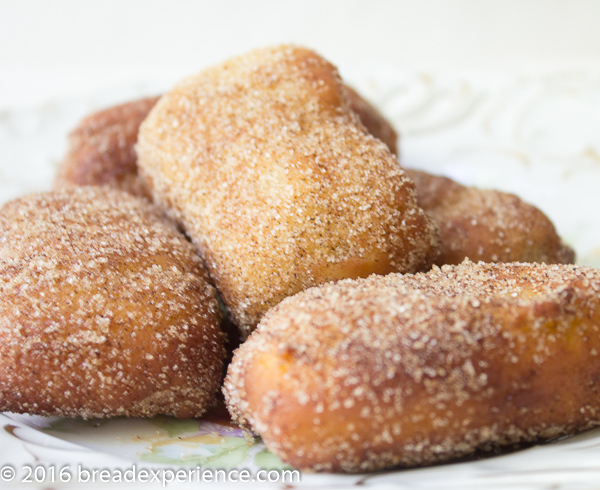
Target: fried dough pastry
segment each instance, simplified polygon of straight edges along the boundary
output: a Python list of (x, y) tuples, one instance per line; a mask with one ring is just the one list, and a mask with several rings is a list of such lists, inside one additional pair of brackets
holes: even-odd
[(491, 264), (466, 262), (460, 265), (436, 267), (427, 274), (375, 276), (312, 288), (285, 300), (266, 315), (250, 338), (237, 350), (225, 381), (224, 394), (233, 417), (261, 435), (268, 448), (296, 468), (353, 472), (436, 463), (504, 445), (557, 437), (600, 424), (598, 388), (600, 341), (600, 271), (586, 267), (521, 263)]
[(93, 114), (82, 120), (69, 136), (69, 148), (65, 158), (60, 165), (55, 183), (56, 189), (72, 185), (109, 185), (139, 196), (149, 197), (150, 193), (138, 175), (137, 160), (135, 145), (140, 124), (159, 98), (153, 97), (118, 105)]
[(338, 279), (393, 271), (410, 272), (429, 268), (438, 251), (437, 227), (416, 205), (414, 187), (384, 143), (369, 135), (352, 111), (337, 72), (332, 65), (310, 50), (285, 46), (251, 52), (189, 78), (159, 100), (141, 126), (137, 148), (140, 167), (156, 200), (175, 214), (207, 262), (211, 274), (237, 325), (248, 334), (266, 311), (286, 297), (311, 286)]
[(223, 339), (218, 326), (220, 315), (214, 289), (209, 283), (201, 260), (187, 241), (146, 202), (119, 191), (89, 186), (27, 196), (8, 203), (0, 209), (0, 411), (23, 412), (34, 414), (89, 417), (171, 415), (179, 417), (198, 417), (213, 403), (221, 381), (224, 354)]
[[(118, 188), (134, 195), (150, 198), (150, 193), (142, 179), (138, 176), (137, 156), (135, 150), (139, 127), (160, 97), (153, 97), (129, 102), (103, 110), (85, 117), (69, 135), (69, 150), (60, 165), (55, 183), (57, 189), (73, 185), (105, 185)], [(397, 133), (384, 117), (352, 88), (344, 87), (352, 109), (369, 132), (384, 142), (393, 154), (397, 153)]]
[(417, 189), (418, 203), (439, 225), (441, 237), (441, 252), (435, 264), (457, 264), (468, 258), (474, 261), (495, 262), (516, 262), (571, 263), (575, 262), (575, 253), (570, 247), (564, 244), (558, 235), (553, 224), (543, 212), (512, 194), (489, 190), (483, 190), (464, 186), (450, 179), (416, 170), (407, 170), (408, 175), (414, 180)]
[[(514, 261), (556, 263), (573, 263), (575, 259), (574, 251), (562, 242), (550, 220), (540, 211), (511, 194), (465, 187), (450, 179), (416, 170), (406, 170), (416, 185), (419, 206), (426, 210), (439, 226), (441, 233), (441, 253), (436, 261), (438, 265), (459, 263), (465, 258), (487, 262), (509, 262)], [(133, 194), (150, 195), (139, 176), (134, 148), (137, 139), (137, 128), (158, 99), (152, 98), (113, 107), (84, 119), (71, 135), (71, 150), (64, 161), (57, 182), (58, 188), (68, 184), (82, 184), (115, 185)], [(386, 144), (392, 153), (397, 154), (397, 134), (389, 122), (368, 102), (349, 86), (344, 87), (352, 109), (369, 132)]]
[[(548, 217), (541, 211), (512, 194), (464, 186), (448, 178), (431, 174), (418, 170), (406, 169), (407, 174), (415, 182), (419, 206), (434, 219), (440, 229), (441, 252), (436, 261), (437, 265), (461, 263), (466, 257), (474, 261), (495, 262), (515, 262), (574, 263), (575, 252), (562, 241)], [(370, 133), (384, 142), (397, 155), (397, 135), (391, 125), (380, 112), (352, 89), (347, 87), (348, 95), (353, 109)]]

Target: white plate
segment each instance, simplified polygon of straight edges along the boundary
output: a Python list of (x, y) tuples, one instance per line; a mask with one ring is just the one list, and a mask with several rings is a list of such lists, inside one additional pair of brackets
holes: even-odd
[[(401, 133), (401, 160), (405, 165), (448, 175), (464, 183), (511, 191), (541, 208), (552, 218), (564, 239), (576, 248), (579, 263), (600, 266), (600, 231), (595, 214), (600, 204), (600, 72), (530, 74), (466, 72), (423, 73), (381, 64), (345, 70), (347, 79), (382, 109)], [(151, 420), (123, 419), (89, 422), (8, 414), (0, 416), (0, 477), (6, 463), (17, 471), (12, 483), (0, 482), (0, 488), (20, 488), (18, 482), (31, 473), (29, 488), (81, 488), (78, 470), (106, 469), (124, 471), (133, 467), (165, 470), (173, 467), (196, 468), (248, 468), (254, 476), (262, 468), (287, 468), (256, 439), (246, 439), (240, 431), (214, 419), (201, 421), (160, 418)], [(349, 475), (305, 474), (292, 487), (344, 488), (353, 486), (409, 488), (587, 488), (600, 480), (600, 430), (501, 456), (422, 469), (401, 470), (371, 475)], [(162, 87), (140, 85), (88, 98), (58, 101), (27, 110), (0, 113), (0, 201), (28, 192), (50, 188), (56, 165), (65, 151), (66, 134), (84, 114), (120, 102), (161, 91)], [(122, 488), (125, 484), (86, 482), (96, 488)], [(171, 483), (169, 487), (198, 487), (198, 481)], [(163, 485), (156, 481), (143, 488)]]

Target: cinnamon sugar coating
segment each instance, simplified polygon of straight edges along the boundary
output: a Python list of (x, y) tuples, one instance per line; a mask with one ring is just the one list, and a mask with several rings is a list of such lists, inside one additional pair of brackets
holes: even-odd
[[(134, 195), (150, 198), (150, 193), (143, 180), (139, 176), (135, 149), (139, 127), (160, 97), (152, 97), (120, 104), (89, 115), (82, 120), (69, 136), (69, 148), (67, 154), (59, 167), (55, 183), (56, 189), (72, 185), (105, 185), (118, 188)], [(394, 129), (384, 117), (352, 88), (344, 86), (352, 109), (369, 132), (386, 144), (392, 153), (397, 154), (396, 142), (398, 137)]]
[(394, 128), (380, 112), (371, 104), (352, 88), (346, 85), (345, 88), (345, 93), (349, 101), (351, 107), (358, 117), (360, 121), (365, 127), (370, 134), (384, 142), (393, 155), (398, 155), (398, 146), (397, 148), (398, 135)]
[(571, 248), (562, 242), (549, 218), (541, 211), (512, 194), (491, 190), (484, 190), (464, 186), (450, 179), (416, 170), (407, 170), (407, 174), (415, 181), (419, 204), (439, 225), (441, 237), (441, 251), (435, 264), (457, 264), (468, 258), (474, 261), (495, 262), (512, 262), (575, 263), (575, 253)]
[[(514, 262), (575, 263), (575, 252), (562, 241), (549, 218), (541, 211), (512, 194), (463, 186), (451, 179), (417, 170), (406, 169), (407, 174), (415, 183), (419, 206), (434, 219), (440, 229), (440, 253), (436, 261), (437, 265), (461, 263), (466, 257), (474, 261), (495, 262)], [(385, 142), (393, 153), (397, 154), (397, 135), (391, 125), (380, 112), (348, 86), (347, 91), (353, 109), (370, 133)]]
[(210, 272), (236, 324), (248, 334), (264, 313), (284, 298), (309, 287), (332, 280), (395, 271), (407, 272), (428, 269), (438, 251), (437, 227), (417, 206), (414, 187), (384, 143), (368, 134), (351, 109), (336, 68), (308, 49), (285, 46), (253, 51), (187, 79), (160, 99), (140, 128), (138, 147), (139, 165), (157, 201), (173, 211), (205, 259)]
[(69, 148), (67, 154), (59, 167), (55, 185), (56, 189), (72, 185), (106, 185), (115, 187), (138, 196), (149, 197), (150, 193), (143, 182), (138, 176), (137, 159), (134, 146), (137, 141), (139, 126), (159, 97), (152, 97), (115, 106), (93, 114), (82, 120), (69, 136)]
[(209, 283), (202, 263), (184, 237), (148, 203), (120, 191), (89, 186), (27, 196), (5, 204), (0, 210), (0, 411), (24, 412), (33, 414), (89, 417), (171, 415), (179, 417), (198, 417), (213, 403), (220, 384), (224, 355), (223, 338), (218, 326), (220, 315), (214, 289)]
[[(476, 261), (491, 262), (512, 262), (575, 263), (575, 252), (562, 241), (549, 218), (541, 211), (512, 194), (463, 186), (448, 178), (431, 174), (418, 170), (406, 169), (407, 174), (415, 183), (419, 206), (436, 222), (440, 229), (440, 253), (435, 263), (439, 265), (460, 263), (466, 258)], [(397, 135), (391, 125), (380, 112), (348, 86), (347, 91), (353, 109), (369, 132), (386, 143), (392, 153), (397, 154)]]
[(491, 264), (465, 262), (461, 265), (436, 267), (427, 274), (372, 276), (366, 279), (348, 280), (313, 288), (285, 300), (266, 315), (250, 338), (236, 351), (223, 388), (229, 408), (235, 418), (261, 435), (268, 448), (289, 464), (304, 469), (353, 472), (436, 463), (504, 445), (557, 437), (599, 425), (600, 413), (597, 380), (600, 375), (600, 271), (586, 267), (521, 263)]
[[(406, 172), (415, 181), (419, 204), (439, 225), (442, 237), (441, 251), (436, 264), (458, 264), (465, 258), (487, 262), (509, 262), (513, 261), (559, 263), (573, 263), (575, 259), (574, 251), (562, 242), (550, 220), (542, 212), (511, 194), (465, 187), (448, 178), (410, 169)], [(139, 177), (134, 147), (137, 140), (137, 128), (158, 99), (157, 98), (131, 102), (88, 116), (71, 134), (71, 150), (63, 162), (57, 182), (59, 187), (69, 184), (103, 184), (115, 186), (134, 194), (149, 196), (149, 192)], [(386, 144), (392, 153), (397, 154), (397, 133), (379, 111), (350, 87), (345, 85), (344, 89), (353, 110), (368, 131)]]

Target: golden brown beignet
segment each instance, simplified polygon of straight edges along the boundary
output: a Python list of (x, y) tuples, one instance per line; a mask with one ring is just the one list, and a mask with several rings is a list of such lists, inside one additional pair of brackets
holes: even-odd
[[(512, 194), (464, 186), (448, 178), (431, 174), (418, 170), (406, 169), (407, 174), (415, 182), (419, 206), (434, 219), (440, 229), (441, 252), (436, 261), (437, 265), (461, 263), (466, 257), (474, 261), (495, 262), (515, 262), (575, 263), (575, 252), (562, 241), (549, 218), (541, 211)], [(396, 142), (397, 136), (392, 126), (377, 109), (348, 87), (348, 93), (353, 109), (370, 133), (385, 142), (393, 153), (397, 154)]]
[[(160, 97), (153, 97), (134, 101), (111, 107), (90, 115), (83, 119), (69, 135), (69, 148), (67, 154), (60, 164), (54, 188), (62, 188), (72, 185), (106, 185), (117, 188), (135, 195), (150, 198), (150, 193), (142, 179), (139, 178), (135, 148), (140, 125)], [(397, 134), (385, 118), (353, 89), (345, 85), (346, 94), (352, 108), (370, 133), (384, 142), (393, 153), (397, 153)]]
[[(574, 251), (562, 242), (550, 220), (542, 212), (511, 194), (462, 186), (448, 178), (410, 169), (406, 172), (416, 182), (418, 203), (437, 222), (441, 232), (441, 252), (436, 264), (458, 264), (465, 258), (487, 262), (509, 262), (514, 261), (556, 263), (573, 263), (575, 259)], [(138, 174), (135, 154), (133, 147), (137, 140), (137, 128), (155, 103), (156, 98), (133, 102), (105, 110), (88, 117), (73, 132), (71, 138), (71, 150), (63, 164), (61, 175), (57, 181), (59, 187), (67, 183), (101, 184), (115, 185), (134, 194), (149, 194)], [(397, 135), (390, 123), (368, 102), (349, 86), (344, 87), (352, 109), (369, 132), (386, 144), (392, 153), (397, 154)], [(119, 139), (126, 144), (117, 150), (105, 152), (103, 148), (116, 146), (118, 133), (125, 135)], [(67, 176), (67, 169), (73, 177), (71, 182)], [(112, 176), (116, 170), (118, 176), (115, 181)]]
[(485, 190), (467, 187), (445, 177), (437, 176), (420, 171), (406, 169), (407, 173), (415, 181), (419, 206), (433, 218), (439, 226), (441, 235), (441, 252), (436, 261), (437, 265), (461, 263), (466, 257), (474, 261), (495, 262), (514, 262), (573, 263), (575, 259), (575, 253), (570, 247), (564, 244), (558, 235), (553, 224), (543, 212), (512, 194), (491, 190)]
[(214, 289), (209, 283), (202, 263), (190, 244), (148, 203), (120, 191), (90, 186), (27, 196), (5, 204), (0, 210), (0, 411), (24, 412), (33, 414), (89, 417), (173, 415), (179, 417), (199, 417), (213, 402), (221, 381), (224, 351), (222, 334), (218, 326), (220, 315)]
[(427, 274), (375, 276), (312, 288), (285, 300), (266, 315), (250, 338), (235, 352), (223, 389), (233, 416), (260, 434), (268, 448), (289, 464), (302, 469), (354, 472), (437, 463), (503, 445), (556, 437), (600, 424), (598, 388), (600, 341), (600, 270), (577, 266), (532, 264), (476, 264), (466, 261), (460, 265), (435, 268)]
[(335, 67), (316, 54), (303, 48), (285, 46), (255, 51), (192, 76), (160, 99), (141, 126), (138, 144), (139, 165), (158, 203), (172, 210), (206, 260), (210, 272), (237, 325), (248, 334), (265, 312), (284, 298), (313, 285), (343, 278), (395, 271), (407, 272), (428, 269), (438, 251), (437, 228), (416, 205), (414, 186), (385, 145), (366, 132), (351, 109)]
[(149, 191), (138, 177), (137, 158), (135, 151), (135, 145), (140, 124), (159, 98), (152, 97), (115, 106), (93, 114), (82, 120), (69, 136), (69, 148), (66, 156), (59, 167), (54, 187), (61, 188), (72, 185), (109, 185), (139, 196), (150, 197)]

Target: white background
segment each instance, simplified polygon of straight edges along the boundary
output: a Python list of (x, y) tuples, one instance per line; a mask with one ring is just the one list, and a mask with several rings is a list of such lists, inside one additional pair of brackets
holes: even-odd
[(0, 109), (37, 105), (44, 100), (88, 94), (143, 81), (169, 83), (229, 56), (263, 45), (290, 42), (308, 45), (341, 66), (347, 61), (382, 60), (414, 67), (543, 68), (600, 66), (600, 1), (594, 0), (239, 0), (222, 1), (160, 0), (0, 0)]

